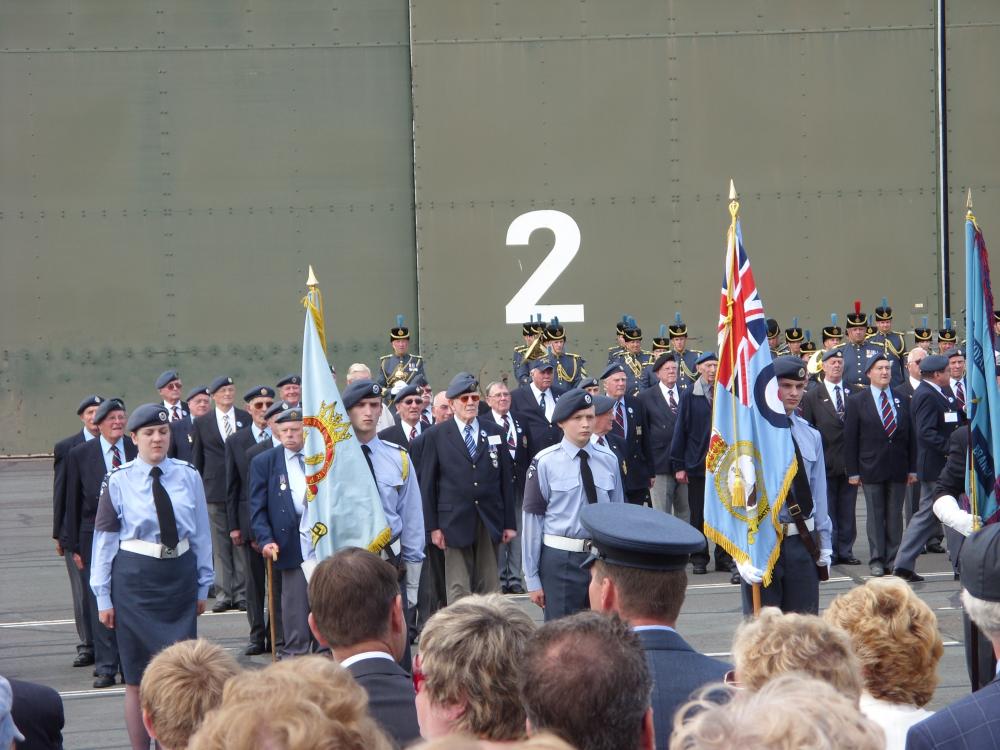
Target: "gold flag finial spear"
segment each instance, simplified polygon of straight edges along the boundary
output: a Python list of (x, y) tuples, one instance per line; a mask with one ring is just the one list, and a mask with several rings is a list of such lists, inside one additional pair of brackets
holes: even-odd
[(735, 227), (736, 217), (739, 211), (739, 205), (738, 198), (733, 179), (731, 177), (729, 189), (729, 211), (731, 215), (733, 227)]
[(730, 182), (729, 193), (729, 201), (733, 201), (737, 199), (737, 194), (735, 188), (733, 179), (731, 178)]
[(307, 281), (307, 287), (311, 288), (315, 288), (318, 284), (318, 280), (314, 273), (313, 268), (310, 263)]

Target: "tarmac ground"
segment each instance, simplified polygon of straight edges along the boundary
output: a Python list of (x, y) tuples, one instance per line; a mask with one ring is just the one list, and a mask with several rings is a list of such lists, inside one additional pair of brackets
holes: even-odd
[[(66, 749), (129, 748), (123, 717), (124, 687), (93, 690), (92, 668), (72, 668), (77, 640), (65, 562), (56, 555), (51, 534), (52, 459), (10, 459), (0, 461), (0, 562), (3, 568), (0, 602), (0, 675), (46, 684), (61, 692), (66, 712), (65, 745)], [(965, 664), (959, 584), (955, 581), (946, 555), (930, 554), (920, 557), (917, 567), (927, 582), (914, 584), (914, 590), (934, 609), (946, 647), (939, 668), (940, 682), (929, 708), (938, 708), (970, 692)], [(694, 649), (728, 660), (733, 633), (742, 618), (739, 588), (729, 583), (729, 573), (710, 572), (707, 576), (690, 576), (687, 599), (677, 628)], [(268, 656), (248, 657), (241, 655), (249, 634), (245, 614), (235, 611), (217, 615), (208, 613), (199, 618), (199, 635), (213, 640), (232, 652), (245, 667), (259, 667), (268, 663)], [(821, 608), (837, 595), (864, 581), (868, 574), (868, 566), (834, 566), (829, 581), (821, 585)], [(857, 508), (859, 534), (854, 551), (858, 559), (867, 560), (864, 500), (860, 494)], [(517, 599), (540, 622), (542, 612), (521, 595)]]

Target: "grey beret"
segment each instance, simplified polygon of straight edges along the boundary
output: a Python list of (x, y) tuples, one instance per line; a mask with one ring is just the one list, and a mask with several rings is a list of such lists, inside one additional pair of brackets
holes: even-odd
[(77, 415), (81, 415), (88, 407), (100, 405), (105, 399), (101, 396), (93, 394), (84, 398), (80, 403), (77, 410)]
[(209, 386), (209, 391), (210, 395), (214, 395), (215, 392), (228, 385), (232, 385), (234, 380), (229, 376), (218, 376)]
[(179, 374), (177, 370), (172, 369), (161, 373), (155, 382), (155, 387), (158, 389), (162, 389), (171, 382), (180, 378)]
[(593, 396), (585, 391), (577, 388), (568, 391), (558, 398), (552, 414), (552, 423), (558, 423), (567, 420), (579, 411), (593, 407)]
[(476, 392), (478, 385), (477, 379), (471, 374), (467, 372), (460, 372), (451, 381), (446, 391), (446, 398), (453, 399), (463, 394)]
[(112, 398), (105, 401), (98, 407), (93, 420), (94, 424), (99, 424), (105, 420), (112, 411), (125, 411), (126, 407), (123, 400), (116, 398)]
[(363, 379), (352, 383), (346, 387), (342, 394), (342, 401), (345, 410), (352, 408), (360, 401), (367, 398), (380, 398), (384, 395), (384, 390), (382, 386), (369, 379)]
[(147, 403), (140, 406), (132, 413), (128, 421), (126, 428), (128, 432), (135, 432), (144, 427), (151, 425), (167, 425), (169, 417), (167, 410), (162, 404)]

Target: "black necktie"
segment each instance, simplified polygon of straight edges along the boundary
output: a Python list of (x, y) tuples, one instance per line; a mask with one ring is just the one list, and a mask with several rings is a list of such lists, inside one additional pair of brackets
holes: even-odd
[(366, 460), (368, 464), (373, 479), (375, 479), (375, 472), (373, 464), (371, 457), (371, 449), (369, 445), (362, 445), (362, 449)]
[(578, 456), (580, 463), (580, 471), (585, 493), (589, 504), (593, 504), (597, 502), (597, 497), (596, 488), (592, 472), (589, 466), (589, 457), (585, 450), (579, 449)]
[(806, 468), (797, 444), (793, 438), (793, 443), (797, 464), (797, 470), (794, 478), (792, 488), (795, 501), (800, 506), (802, 518), (808, 518), (812, 515), (814, 504), (810, 486), (809, 486)]
[(162, 485), (160, 478), (163, 470), (158, 466), (154, 466), (151, 470), (153, 497), (160, 530), (161, 543), (168, 548), (176, 548), (179, 542), (177, 525), (170, 497), (166, 490)]
[(841, 420), (843, 420), (845, 415), (844, 403), (842, 393), (841, 386), (839, 385), (835, 385), (836, 404), (836, 410)]

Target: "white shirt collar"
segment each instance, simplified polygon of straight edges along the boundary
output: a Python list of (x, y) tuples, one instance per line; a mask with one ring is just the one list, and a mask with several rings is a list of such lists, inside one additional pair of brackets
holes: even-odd
[(346, 658), (339, 663), (341, 667), (346, 668), (362, 660), (373, 658), (386, 659), (390, 661), (395, 661), (394, 657), (389, 653), (382, 651), (368, 651), (356, 654)]
[(909, 382), (914, 392), (922, 381), (915, 379), (911, 376), (908, 375)]
[[(453, 418), (460, 432), (463, 436), (467, 425), (456, 414)], [(474, 418), (467, 424), (472, 427), (474, 439), (477, 439), (478, 433), (478, 418)]]

